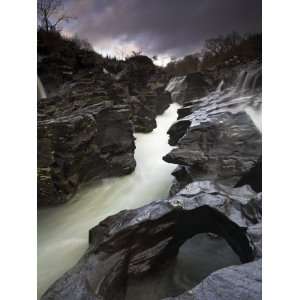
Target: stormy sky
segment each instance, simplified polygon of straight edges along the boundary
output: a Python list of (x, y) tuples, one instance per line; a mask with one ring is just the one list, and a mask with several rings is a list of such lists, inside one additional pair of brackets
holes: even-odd
[(119, 57), (126, 56), (134, 50), (139, 50), (148, 55), (159, 55), (161, 63), (172, 55), (178, 57), (198, 51), (205, 39), (234, 31), (243, 32), (254, 32), (261, 31), (261, 0), (64, 0), (65, 8), (68, 13), (77, 17), (76, 21), (66, 25), (64, 30), (68, 34), (77, 34), (82, 38), (89, 39), (95, 50), (103, 54), (115, 55)]

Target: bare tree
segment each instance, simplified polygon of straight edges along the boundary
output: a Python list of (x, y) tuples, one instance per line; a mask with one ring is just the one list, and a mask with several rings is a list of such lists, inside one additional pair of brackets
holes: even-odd
[(48, 31), (53, 30), (57, 30), (59, 24), (63, 22), (68, 22), (72, 19), (74, 19), (74, 17), (69, 16), (65, 13), (64, 8), (62, 1), (63, 0), (38, 0), (37, 3), (37, 8), (38, 18), (40, 25), (44, 30)]
[(207, 51), (211, 53), (213, 56), (217, 56), (224, 53), (228, 52), (235, 48), (242, 42), (243, 38), (237, 33), (236, 32), (232, 32), (232, 33), (224, 37), (225, 36), (220, 36), (217, 38), (210, 39), (206, 41), (205, 47)]
[(137, 51), (132, 51), (132, 57), (138, 56), (142, 55), (142, 50), (135, 50)]

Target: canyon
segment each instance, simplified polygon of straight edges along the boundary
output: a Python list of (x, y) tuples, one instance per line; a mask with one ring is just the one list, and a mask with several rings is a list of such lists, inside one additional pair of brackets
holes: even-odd
[[(63, 63), (41, 47), (39, 73), (47, 97), (41, 96), (38, 102), (38, 198), (40, 231), (39, 236), (40, 274), (47, 274), (51, 261), (56, 267), (49, 279), (45, 277), (39, 296), (44, 300), (71, 300), (98, 299), (105, 300), (206, 299), (210, 300), (261, 299), (262, 219), (262, 197), (261, 170), (262, 166), (261, 137), (261, 63), (257, 60), (218, 70), (203, 71), (172, 78), (145, 56), (133, 57), (122, 63), (107, 61), (91, 53), (81, 51), (67, 60), (59, 53)], [(73, 257), (63, 267), (54, 262), (67, 259), (68, 255)], [(49, 75), (51, 69), (59, 71), (60, 76)], [(61, 256), (55, 253), (56, 246), (61, 247)]]

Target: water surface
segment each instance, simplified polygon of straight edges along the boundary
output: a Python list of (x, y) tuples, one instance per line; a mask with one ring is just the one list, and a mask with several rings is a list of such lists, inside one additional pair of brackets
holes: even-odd
[(135, 156), (137, 163), (135, 172), (127, 176), (102, 180), (89, 185), (80, 190), (71, 202), (60, 206), (38, 210), (38, 298), (42, 295), (51, 284), (75, 264), (87, 248), (88, 240), (88, 231), (106, 217), (122, 210), (136, 208), (157, 200), (166, 198), (173, 178), (171, 173), (176, 167), (163, 161), (162, 157), (172, 149), (168, 144), (168, 136), (166, 132), (177, 117), (178, 104), (172, 104), (162, 116), (157, 117), (157, 128), (149, 134), (136, 134), (136, 149)]

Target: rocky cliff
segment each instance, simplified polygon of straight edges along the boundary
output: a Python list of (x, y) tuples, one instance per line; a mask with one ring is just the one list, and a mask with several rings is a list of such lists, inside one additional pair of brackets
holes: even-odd
[(127, 174), (133, 171), (135, 167), (134, 152), (134, 132), (151, 132), (156, 126), (155, 118), (158, 114), (162, 114), (171, 102), (170, 94), (164, 90), (167, 78), (164, 72), (153, 64), (152, 60), (145, 56), (137, 56), (124, 61), (120, 61), (102, 57), (89, 49), (82, 49), (71, 40), (64, 39), (57, 33), (47, 33), (39, 32), (38, 39), (38, 74), (46, 90), (47, 98), (41, 97), (38, 101), (38, 205), (58, 204), (67, 201), (76, 191), (79, 185), (93, 179)]
[(178, 167), (173, 174), (177, 180), (172, 187), (174, 193), (187, 184), (196, 180), (213, 180), (233, 186), (248, 183), (259, 192), (261, 188), (261, 127), (260, 122), (261, 100), (261, 66), (255, 62), (245, 66), (238, 74), (233, 86), (224, 89), (220, 87), (206, 96), (186, 103), (178, 111), (178, 120), (169, 130), (170, 144), (177, 147), (164, 157), (166, 162), (177, 164)]
[[(132, 280), (143, 286), (142, 278), (147, 278), (153, 290), (157, 288), (155, 283), (168, 266), (174, 262), (181, 246), (188, 240), (200, 233), (207, 233), (211, 239), (224, 238), (232, 249), (239, 257), (241, 264), (227, 267), (213, 272), (191, 289), (179, 295), (166, 290), (161, 298), (182, 300), (186, 299), (229, 300), (247, 299), (256, 300), (261, 299), (261, 259), (262, 253), (261, 224), (262, 209), (261, 182), (261, 67), (259, 63), (253, 62), (233, 70), (230, 76), (212, 84), (211, 91), (204, 85), (192, 90), (193, 100), (183, 101), (183, 107), (178, 110), (178, 121), (169, 129), (170, 143), (176, 147), (164, 157), (165, 161), (178, 165), (174, 173), (175, 180), (171, 190), (169, 199), (156, 201), (138, 209), (122, 211), (115, 215), (109, 217), (90, 230), (89, 235), (89, 248), (77, 264), (53, 284), (43, 296), (42, 300), (82, 300), (86, 299), (119, 300), (127, 300)], [(175, 85), (178, 92), (187, 87), (181, 77)], [(196, 85), (203, 80), (209, 83), (210, 79), (197, 75), (192, 85)], [(130, 87), (131, 91), (140, 90), (140, 85), (136, 83)], [(127, 110), (119, 103), (111, 106), (121, 110)], [(126, 80), (125, 72), (118, 75), (118, 80)], [(81, 112), (89, 108), (80, 108)]]

